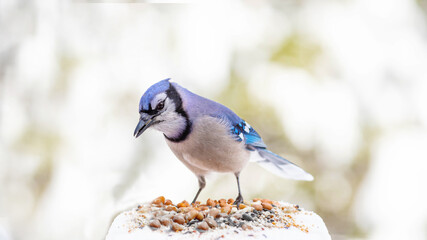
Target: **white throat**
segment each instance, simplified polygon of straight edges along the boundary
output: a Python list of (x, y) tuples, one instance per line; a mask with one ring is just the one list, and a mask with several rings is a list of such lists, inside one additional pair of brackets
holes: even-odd
[(170, 112), (166, 114), (155, 120), (161, 121), (163, 121), (159, 123), (154, 125), (153, 128), (164, 133), (166, 137), (172, 139), (179, 138), (180, 136), (185, 130), (187, 126), (187, 121), (185, 117), (175, 112)]

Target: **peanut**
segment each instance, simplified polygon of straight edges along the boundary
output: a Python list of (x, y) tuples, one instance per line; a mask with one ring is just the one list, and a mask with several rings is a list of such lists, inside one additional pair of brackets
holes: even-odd
[(217, 223), (214, 219), (210, 218), (206, 218), (204, 221), (208, 224), (210, 228), (214, 229), (217, 228), (218, 224)]
[(196, 217), (196, 219), (198, 219), (200, 221), (204, 219), (204, 217), (203, 213), (199, 212), (198, 213)]
[(218, 216), (219, 212), (219, 210), (215, 208), (209, 210), (208, 215), (213, 216), (211, 217), (216, 218)]
[(269, 203), (264, 202), (261, 204), (264, 209), (271, 210), (272, 209), (272, 205)]
[(172, 230), (176, 232), (182, 231), (184, 228), (182, 225), (176, 223), (172, 223)]
[(202, 222), (197, 225), (197, 229), (205, 231), (209, 229), (209, 228), (208, 224), (204, 221)]
[(178, 214), (173, 217), (173, 222), (180, 224), (184, 224), (185, 222), (185, 220), (182, 214)]
[(187, 220), (190, 221), (192, 220), (197, 216), (198, 212), (197, 210), (191, 210), (191, 211), (187, 213)]
[(171, 224), (171, 220), (167, 218), (161, 218), (160, 221), (161, 224), (165, 226), (169, 226)]
[(154, 220), (150, 222), (149, 225), (150, 227), (155, 228), (160, 228), (161, 226), (160, 222), (158, 221), (160, 220)]
[(255, 210), (260, 211), (262, 211), (263, 208), (262, 205), (258, 204), (252, 204), (252, 206)]

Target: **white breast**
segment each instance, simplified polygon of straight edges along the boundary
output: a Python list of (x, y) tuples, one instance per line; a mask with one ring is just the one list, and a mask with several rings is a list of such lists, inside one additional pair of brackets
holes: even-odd
[(197, 175), (205, 175), (209, 172), (240, 172), (247, 163), (249, 159), (249, 151), (245, 149), (244, 143), (236, 141), (232, 138), (229, 126), (219, 119), (213, 117), (207, 116), (199, 119), (193, 123), (191, 133), (186, 140), (177, 143), (166, 140), (170, 148), (181, 161), (191, 170)]

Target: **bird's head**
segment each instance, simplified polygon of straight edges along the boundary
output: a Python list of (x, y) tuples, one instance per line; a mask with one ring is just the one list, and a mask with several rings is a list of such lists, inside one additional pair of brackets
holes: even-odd
[(144, 131), (150, 127), (152, 127), (164, 133), (167, 138), (174, 139), (179, 137), (185, 130), (188, 126), (188, 118), (186, 113), (182, 107), (182, 101), (181, 97), (173, 85), (169, 81), (170, 79), (168, 78), (153, 85), (144, 93), (140, 100), (139, 107), (139, 111), (140, 117), (139, 122), (134, 132), (134, 136), (137, 137), (141, 135)]

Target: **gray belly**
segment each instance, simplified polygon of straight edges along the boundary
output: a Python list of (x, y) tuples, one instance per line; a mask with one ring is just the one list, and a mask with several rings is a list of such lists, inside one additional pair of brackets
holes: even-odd
[(210, 116), (206, 116), (193, 123), (191, 134), (184, 141), (177, 143), (172, 142), (166, 139), (169, 146), (176, 156), (191, 170), (197, 175), (205, 175), (209, 172), (240, 172), (247, 163), (249, 159), (249, 151), (245, 149), (244, 143), (236, 141), (231, 137), (230, 128), (219, 119)]

